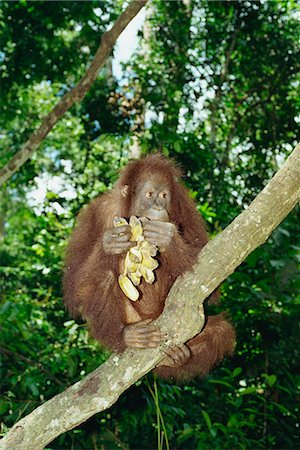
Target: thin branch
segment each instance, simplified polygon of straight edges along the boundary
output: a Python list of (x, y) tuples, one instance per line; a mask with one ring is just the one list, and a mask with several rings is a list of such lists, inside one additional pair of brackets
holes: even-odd
[(21, 360), (30, 366), (35, 365), (51, 379), (57, 384), (64, 387), (64, 383), (62, 382), (56, 377), (47, 369), (45, 368), (43, 364), (37, 361), (35, 361), (26, 357), (19, 353), (11, 351), (2, 347), (1, 346), (0, 351), (1, 353), (6, 355), (9, 356), (13, 356), (16, 360)]
[(70, 109), (74, 104), (82, 100), (95, 80), (100, 70), (103, 66), (113, 47), (117, 39), (129, 23), (138, 13), (148, 0), (133, 0), (126, 9), (119, 17), (111, 29), (102, 36), (100, 44), (93, 60), (88, 70), (76, 86), (64, 95), (60, 101), (44, 119), (39, 127), (24, 144), (22, 147), (0, 171), (0, 186), (8, 180), (31, 156), (56, 123), (59, 121), (66, 111)]
[(140, 378), (156, 366), (163, 359), (163, 347), (167, 345), (182, 344), (201, 331), (204, 321), (203, 302), (208, 295), (242, 263), (245, 258), (268, 238), (271, 233), (295, 206), (300, 199), (300, 145), (298, 145), (278, 172), (245, 211), (241, 214), (221, 233), (207, 244), (200, 253), (196, 264), (191, 272), (187, 272), (176, 280), (168, 296), (163, 313), (156, 321), (157, 326), (168, 336), (168, 340), (161, 347), (154, 349), (127, 349), (122, 355), (113, 355), (102, 365), (83, 379), (39, 407), (15, 424), (0, 443), (0, 450), (40, 450), (59, 435), (75, 427), (97, 413), (105, 410), (115, 403), (121, 394)]

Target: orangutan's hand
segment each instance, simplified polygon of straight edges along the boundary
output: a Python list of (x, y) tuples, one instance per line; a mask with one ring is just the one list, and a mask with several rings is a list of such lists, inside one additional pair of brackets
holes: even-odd
[(161, 253), (166, 250), (172, 242), (176, 229), (175, 225), (169, 222), (160, 221), (152, 220), (143, 220), (143, 229), (145, 240), (150, 243), (158, 247)]
[(162, 332), (152, 323), (152, 319), (147, 319), (141, 321), (129, 324), (130, 325), (125, 326), (123, 334), (124, 340), (126, 347), (139, 348), (155, 348), (159, 346), (163, 340), (164, 336)]
[(191, 353), (190, 354), (190, 350), (184, 343), (183, 345), (170, 347), (165, 349), (166, 356), (165, 357), (157, 366), (179, 367), (185, 364), (190, 357)]
[(115, 227), (106, 230), (103, 236), (103, 248), (106, 254), (120, 254), (125, 253), (132, 247), (136, 245), (136, 243), (130, 241), (131, 233), (131, 229), (129, 225), (123, 225)]

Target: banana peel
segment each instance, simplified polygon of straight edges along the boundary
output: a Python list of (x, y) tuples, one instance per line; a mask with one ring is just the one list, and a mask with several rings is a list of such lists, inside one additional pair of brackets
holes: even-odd
[[(139, 297), (139, 290), (135, 287), (140, 284), (142, 278), (148, 283), (152, 284), (155, 280), (154, 270), (158, 267), (159, 263), (154, 257), (157, 253), (158, 250), (156, 246), (147, 242), (144, 237), (142, 223), (136, 216), (130, 216), (129, 225), (131, 229), (131, 234), (130, 241), (136, 242), (136, 246), (130, 248), (126, 254), (124, 262), (124, 269), (123, 274), (120, 274), (118, 280), (119, 285), (126, 297), (133, 301), (137, 301)], [(128, 225), (128, 222), (123, 217), (116, 217), (114, 220), (114, 226), (119, 226)]]

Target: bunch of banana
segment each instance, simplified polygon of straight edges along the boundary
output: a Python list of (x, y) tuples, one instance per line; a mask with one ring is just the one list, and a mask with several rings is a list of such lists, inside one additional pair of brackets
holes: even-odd
[[(158, 251), (157, 247), (147, 242), (143, 235), (143, 230), (141, 221), (136, 216), (131, 216), (129, 222), (131, 229), (131, 241), (136, 242), (136, 246), (129, 249), (125, 257), (124, 268), (123, 274), (119, 275), (118, 283), (123, 292), (130, 300), (135, 301), (139, 299), (139, 291), (135, 288), (140, 284), (142, 276), (146, 282), (151, 284), (155, 281), (154, 270), (158, 267), (158, 263), (154, 258)], [(115, 218), (114, 222), (114, 226), (121, 226), (129, 223), (123, 218)]]

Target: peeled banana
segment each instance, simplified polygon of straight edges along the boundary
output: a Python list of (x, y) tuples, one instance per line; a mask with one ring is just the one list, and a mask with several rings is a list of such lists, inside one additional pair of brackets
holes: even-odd
[[(148, 283), (153, 283), (155, 279), (154, 270), (158, 267), (159, 263), (154, 258), (158, 251), (157, 247), (149, 243), (144, 239), (142, 223), (137, 217), (131, 215), (129, 222), (131, 230), (131, 241), (136, 242), (136, 246), (129, 249), (125, 257), (123, 274), (120, 275), (118, 279), (119, 285), (126, 297), (133, 301), (137, 301), (139, 297), (139, 292), (136, 288), (140, 283), (142, 277)], [(129, 223), (125, 219), (121, 217), (114, 218), (114, 226), (121, 226)]]
[(139, 296), (139, 292), (138, 291), (131, 281), (127, 276), (120, 274), (122, 275), (119, 275), (118, 281), (121, 288), (124, 293), (130, 300), (134, 301), (138, 300)]

